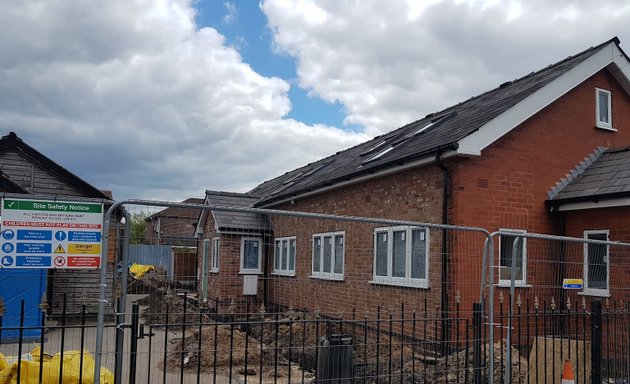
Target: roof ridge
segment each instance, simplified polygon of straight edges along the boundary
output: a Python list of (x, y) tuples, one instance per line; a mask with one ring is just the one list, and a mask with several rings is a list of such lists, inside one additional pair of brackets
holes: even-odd
[(577, 165), (572, 169), (562, 178), (547, 192), (548, 194), (549, 200), (551, 200), (558, 196), (561, 191), (568, 185), (578, 177), (585, 172), (585, 170), (601, 157), (601, 155), (607, 151), (607, 147), (598, 146), (590, 155), (586, 157)]

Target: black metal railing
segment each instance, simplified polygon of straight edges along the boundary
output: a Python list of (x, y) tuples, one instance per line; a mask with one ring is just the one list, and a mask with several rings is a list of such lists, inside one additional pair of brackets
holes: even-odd
[[(237, 381), (243, 383), (297, 382), (368, 383), (501, 383), (507, 378), (513, 383), (544, 383), (559, 382), (565, 360), (570, 360), (577, 383), (625, 382), (630, 375), (630, 303), (591, 301), (590, 305), (556, 306), (553, 301), (518, 300), (512, 316), (502, 301), (495, 309), (495, 346), (488, 345), (488, 326), (481, 303), (465, 310), (458, 306), (445, 316), (424, 306), (424, 311), (407, 311), (403, 305), (395, 310), (378, 307), (362, 314), (356, 308), (334, 316), (250, 302), (235, 303), (229, 311), (218, 312), (219, 306), (208, 305), (184, 294), (165, 298), (163, 306), (133, 304), (127, 323), (122, 323), (123, 316), (107, 325), (106, 333), (112, 341), (118, 331), (125, 330), (126, 343), (111, 342), (105, 352), (104, 366), (113, 371), (116, 382), (137, 383), (212, 383)], [(26, 314), (22, 304), (19, 325), (6, 326), (6, 314), (0, 317), (0, 347), (7, 367), (17, 364), (12, 374), (19, 383), (25, 373), (22, 361), (34, 364), (40, 383), (50, 383), (43, 365), (52, 360), (48, 354), (58, 354), (55, 377), (61, 383), (77, 365), (66, 364), (64, 357), (69, 354), (79, 355), (78, 382), (92, 373), (85, 357), (94, 347), (94, 324), (86, 320), (85, 305), (79, 314), (64, 311), (57, 324), (50, 323), (43, 314), (39, 325), (24, 325)], [(451, 339), (445, 345), (440, 337), (442, 326), (448, 326)], [(512, 326), (511, 332), (510, 362), (506, 343), (509, 322)], [(18, 339), (9, 340), (2, 335), (18, 330)], [(23, 336), (34, 330), (40, 330), (37, 340)], [(495, 361), (488, 361), (488, 348), (494, 348)], [(493, 364), (495, 378), (487, 377), (489, 364)], [(39, 346), (39, 353), (26, 353), (33, 345)], [(122, 364), (115, 363), (117, 353), (124, 357)]]

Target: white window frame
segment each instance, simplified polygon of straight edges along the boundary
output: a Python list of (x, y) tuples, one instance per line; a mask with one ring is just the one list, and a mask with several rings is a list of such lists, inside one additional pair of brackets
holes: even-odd
[[(418, 288), (429, 288), (429, 242), (430, 236), (428, 228), (412, 226), (397, 226), (391, 227), (374, 228), (374, 235), (373, 279), (370, 283)], [(421, 230), (424, 238), (425, 245), (423, 258), (425, 274), (423, 278), (411, 278), (412, 264), (412, 233), (417, 230)], [(393, 276), (393, 272), (394, 254), (393, 252), (394, 242), (390, 240), (393, 239), (394, 232), (400, 232), (404, 230), (405, 242), (405, 277), (397, 277)], [(387, 246), (386, 276), (377, 275), (378, 234), (385, 234)]]
[[(250, 237), (241, 237), (240, 258), (240, 274), (261, 274), (262, 256), (262, 242), (260, 238)], [(257, 262), (258, 268), (247, 268), (249, 269), (244, 268), (244, 257), (245, 243), (248, 241), (254, 241), (258, 243), (258, 258)]]
[[(344, 280), (345, 266), (345, 251), (346, 237), (344, 231), (336, 231), (338, 232), (319, 233), (313, 235), (311, 245), (312, 245), (311, 278), (340, 281)], [(331, 262), (331, 272), (323, 272), (324, 260), (324, 239), (327, 237), (332, 237)], [(341, 261), (341, 272), (335, 272), (335, 262), (337, 258), (336, 249), (336, 245), (339, 238), (341, 239), (342, 250)], [(316, 256), (319, 261), (320, 270), (316, 272), (314, 263)], [(315, 247), (316, 241), (319, 241), (319, 255), (315, 255)]]
[(212, 239), (211, 254), (210, 261), (210, 272), (214, 273), (218, 273), (219, 271), (220, 249), (220, 239), (219, 237), (215, 237), (213, 238)]
[[(606, 289), (598, 288), (589, 288), (588, 262), (589, 243), (584, 243), (584, 271), (583, 294), (587, 295), (607, 297), (611, 294), (609, 293), (610, 285), (610, 250), (609, 246), (605, 245), (606, 249), (605, 261), (606, 265)], [(609, 230), (605, 229), (600, 230), (584, 230), (584, 238), (588, 240), (590, 235), (598, 235), (605, 234), (607, 242), (609, 239)], [(598, 239), (590, 239), (594, 241)]]
[[(296, 237), (293, 236), (276, 238), (274, 244), (274, 255), (273, 274), (278, 275), (291, 276), (295, 276), (296, 262)], [(282, 263), (282, 251), (278, 252), (279, 249), (286, 250), (287, 259), (286, 260), (286, 267), (283, 268)], [(291, 263), (291, 256), (293, 259), (293, 268), (290, 267)]]
[[(596, 107), (595, 114), (596, 127), (609, 130), (614, 130), (612, 123), (612, 95), (611, 91), (604, 89), (599, 88), (595, 88), (595, 103)], [(600, 95), (603, 94), (607, 96), (607, 110), (608, 112), (606, 121), (600, 119), (600, 110), (601, 106), (600, 101)]]
[(208, 297), (208, 263), (209, 265), (210, 240), (206, 238), (203, 239), (202, 258), (202, 265), (200, 270), (201, 278), (201, 291), (204, 302)]
[[(508, 287), (511, 285), (511, 278), (503, 279), (501, 273), (503, 269), (506, 269), (511, 277), (511, 265), (505, 266), (501, 265), (502, 259), (501, 252), (503, 248), (502, 244), (502, 240), (504, 236), (518, 237), (518, 234), (526, 234), (528, 231), (521, 229), (509, 229), (503, 228), (499, 230), (499, 255), (498, 266), (499, 286)], [(527, 239), (524, 237), (519, 237), (523, 261), (522, 270), (522, 279), (515, 279), (514, 285), (522, 287), (527, 286)], [(513, 241), (512, 243), (512, 250), (513, 248)]]

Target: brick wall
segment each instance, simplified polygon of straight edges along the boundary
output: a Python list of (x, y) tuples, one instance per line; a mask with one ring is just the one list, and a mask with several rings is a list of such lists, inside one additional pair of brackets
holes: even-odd
[[(630, 207), (616, 207), (562, 212), (566, 225), (566, 236), (584, 237), (584, 230), (609, 230), (609, 240), (630, 243)], [(627, 301), (630, 290), (628, 283), (630, 279), (630, 248), (613, 246), (609, 250), (609, 288), (610, 294), (609, 301)], [(577, 272), (582, 272), (584, 261), (584, 253), (579, 250), (568, 257), (565, 263), (571, 263)], [(582, 278), (581, 274), (575, 278)]]
[[(484, 150), (482, 156), (468, 159), (455, 159), (448, 164), (453, 173), (453, 195), (450, 208), (451, 224), (481, 226), (493, 232), (501, 228), (525, 229), (529, 232), (558, 234), (558, 220), (548, 213), (544, 204), (548, 198), (547, 193), (559, 180), (599, 146), (610, 147), (620, 147), (630, 145), (630, 98), (606, 70), (596, 74)], [(619, 131), (613, 132), (595, 128), (595, 87), (612, 90), (613, 126)], [(472, 263), (456, 261), (452, 264), (450, 281), (457, 282), (451, 286), (456, 289), (460, 283), (466, 285), (471, 283), (470, 267), (480, 267), (479, 261)], [(553, 270), (546, 268), (528, 269), (528, 279), (547, 284), (558, 279)], [(462, 299), (465, 303), (479, 296), (477, 292), (465, 292)], [(523, 296), (528, 295), (528, 288), (519, 289)], [(543, 267), (543, 262), (535, 264)]]
[[(354, 309), (358, 318), (370, 313), (370, 318), (374, 318), (378, 307), (385, 313), (391, 311), (399, 315), (403, 303), (408, 317), (414, 310), (425, 314), (425, 304), (429, 313), (435, 314), (440, 304), (441, 242), (441, 230), (430, 231), (429, 289), (389, 286), (370, 283), (373, 278), (374, 245), (374, 228), (388, 226), (383, 224), (320, 220), (273, 216), (272, 221), (275, 237), (296, 236), (296, 271), (293, 277), (272, 275), (270, 285), (270, 301), (285, 306), (323, 313), (328, 316), (348, 318)], [(406, 171), (397, 174), (363, 182), (353, 186), (334, 190), (321, 195), (298, 200), (291, 204), (286, 204), (276, 208), (289, 210), (437, 223), (441, 222), (442, 192), (442, 172), (436, 165), (429, 165), (424, 167)], [(310, 277), (312, 265), (312, 234), (338, 231), (345, 232), (345, 272), (343, 281), (324, 280)], [(268, 260), (273, 261), (272, 254)]]

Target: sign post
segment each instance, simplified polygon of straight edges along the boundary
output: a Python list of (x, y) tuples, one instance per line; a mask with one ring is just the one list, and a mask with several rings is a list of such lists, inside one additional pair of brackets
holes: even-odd
[(46, 268), (69, 269), (98, 269), (100, 264), (103, 212), (103, 204), (65, 201), (48, 201), (6, 198), (2, 202), (2, 226), (0, 234), (0, 268)]

